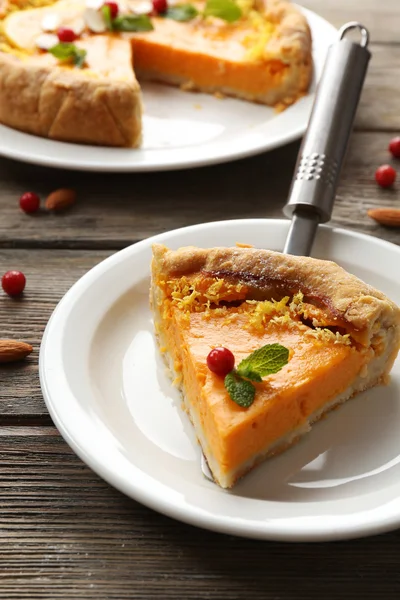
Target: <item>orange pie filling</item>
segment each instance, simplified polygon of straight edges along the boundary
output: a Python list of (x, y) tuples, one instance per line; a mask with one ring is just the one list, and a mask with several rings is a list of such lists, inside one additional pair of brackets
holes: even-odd
[[(152, 301), (156, 304), (157, 326), (161, 344), (168, 352), (184, 394), (186, 410), (194, 424), (200, 442), (214, 475), (224, 487), (229, 487), (239, 477), (267, 456), (283, 450), (309, 428), (309, 424), (331, 408), (360, 390), (368, 369), (367, 365), (380, 350), (378, 339), (374, 347), (366, 347), (355, 341), (342, 322), (327, 310), (306, 302), (302, 294), (269, 300), (252, 299), (245, 284), (234, 285), (215, 277), (182, 277), (158, 283), (159, 296)], [(256, 391), (254, 403), (248, 408), (242, 408), (231, 399), (224, 385), (224, 379), (208, 369), (206, 359), (212, 347), (224, 346), (233, 352), (237, 364), (256, 349), (270, 343), (278, 343), (289, 349), (289, 362), (278, 373), (263, 378), (262, 383), (255, 383)]]
[[(133, 57), (135, 72), (139, 77), (179, 85), (185, 89), (232, 95), (248, 100), (263, 103), (281, 108), (295, 101), (307, 91), (311, 75), (311, 39), (306, 19), (289, 4), (284, 1), (281, 8), (278, 0), (264, 3), (253, 0), (238, 0), (243, 15), (232, 24), (211, 16), (204, 18), (200, 16), (184, 22), (152, 15), (151, 20), (152, 30), (116, 33), (102, 32), (112, 38), (119, 37), (130, 43), (132, 52), (122, 57), (122, 64)], [(38, 52), (37, 44), (43, 40), (43, 16), (59, 17), (63, 26), (80, 29), (86, 6), (84, 0), (64, 0), (60, 2), (49, 0), (29, 0), (24, 8), (31, 6), (33, 10), (16, 12), (13, 0), (0, 15), (0, 19), (9, 13), (0, 30), (0, 51), (13, 53), (23, 57), (25, 52), (29, 57)], [(87, 27), (79, 35), (75, 44), (88, 52), (95, 34)], [(92, 51), (86, 58), (86, 65), (95, 70), (100, 62), (100, 72), (105, 73), (101, 60), (96, 61)], [(135, 8), (140, 8), (140, 0), (132, 0), (127, 14), (134, 14)], [(204, 0), (196, 0), (193, 5), (201, 14), (205, 6)], [(109, 58), (117, 72), (120, 62), (115, 55)]]
[(226, 58), (217, 60), (210, 53), (193, 50), (189, 53), (181, 48), (166, 48), (163, 42), (152, 42), (149, 35), (147, 40), (143, 35), (142, 39), (133, 40), (135, 66), (139, 76), (150, 78), (177, 84), (190, 82), (184, 87), (212, 91), (221, 89), (221, 80), (223, 74), (223, 87), (227, 93), (231, 90), (235, 90), (243, 95), (256, 98), (261, 97), (270, 90), (279, 87), (283, 78), (290, 67), (277, 60), (252, 62), (236, 61)]

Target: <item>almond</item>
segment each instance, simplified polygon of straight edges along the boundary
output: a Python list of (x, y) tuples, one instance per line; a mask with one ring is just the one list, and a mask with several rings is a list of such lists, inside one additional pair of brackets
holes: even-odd
[(66, 188), (61, 188), (51, 193), (46, 199), (45, 206), (47, 210), (60, 211), (66, 209), (75, 203), (76, 199), (76, 193), (74, 190)]
[(367, 211), (368, 216), (376, 221), (380, 224), (391, 227), (400, 227), (400, 209), (386, 208), (379, 208), (375, 209), (371, 209)]
[(55, 34), (51, 33), (43, 33), (36, 38), (35, 43), (38, 48), (42, 50), (48, 50), (54, 46), (59, 42), (58, 38)]
[(4, 363), (16, 361), (23, 359), (31, 353), (33, 349), (31, 345), (23, 342), (9, 339), (0, 339), (0, 363)]
[(93, 33), (102, 33), (107, 30), (107, 26), (102, 14), (94, 8), (86, 8), (84, 15), (84, 19), (87, 26)]

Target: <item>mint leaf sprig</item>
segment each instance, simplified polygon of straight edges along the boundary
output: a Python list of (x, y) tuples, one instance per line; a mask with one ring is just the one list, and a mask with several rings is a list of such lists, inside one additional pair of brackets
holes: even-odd
[[(187, 3), (178, 4), (169, 6), (165, 13), (161, 13), (157, 16), (174, 20), (180, 22), (185, 22), (193, 20), (200, 14), (204, 17), (214, 16), (231, 24), (241, 18), (242, 12), (235, 0), (207, 0), (203, 12), (199, 13), (198, 9), (194, 5)], [(106, 4), (101, 7), (101, 12), (108, 31), (131, 32), (137, 32), (152, 31), (154, 27), (148, 15), (123, 15), (112, 18), (110, 7)]]
[(123, 15), (112, 18), (110, 6), (104, 4), (101, 8), (102, 15), (107, 28), (109, 31), (128, 32), (142, 32), (154, 30), (154, 27), (148, 15)]
[(113, 20), (110, 6), (109, 6), (105, 4), (100, 9), (105, 23), (107, 28), (109, 31), (113, 31)]
[(193, 5), (189, 4), (179, 4), (168, 7), (166, 12), (160, 16), (177, 21), (182, 22), (193, 20), (199, 13), (197, 9)]
[(224, 383), (229, 395), (234, 402), (243, 408), (247, 408), (251, 406), (254, 401), (256, 389), (254, 385), (249, 381), (240, 376), (235, 369), (225, 376)]
[(289, 350), (285, 347), (277, 343), (274, 344), (268, 344), (256, 350), (246, 358), (241, 361), (237, 368), (233, 370), (225, 376), (224, 384), (231, 398), (235, 403), (244, 408), (251, 406), (254, 401), (256, 389), (252, 382), (262, 382), (262, 377), (279, 372), (288, 362), (289, 356)]
[[(241, 18), (242, 12), (235, 0), (207, 0), (202, 16), (207, 17), (211, 16), (219, 18), (227, 22), (232, 23)], [(188, 4), (178, 4), (168, 8), (166, 12), (162, 16), (178, 21), (188, 21), (194, 19), (199, 13), (195, 6)]]
[(63, 62), (70, 62), (79, 68), (81, 68), (84, 66), (87, 53), (86, 50), (79, 48), (73, 43), (66, 43), (60, 42), (54, 46), (49, 49), (49, 52), (59, 60)]
[(226, 21), (227, 22), (232, 23), (240, 19), (242, 12), (235, 0), (207, 0), (203, 14), (205, 17), (210, 16), (216, 17)]
[(266, 345), (256, 350), (246, 358), (241, 361), (237, 368), (239, 375), (253, 381), (260, 382), (262, 381), (262, 377), (279, 372), (282, 368), (288, 362), (289, 352), (287, 348), (277, 343)]
[[(232, 23), (238, 20), (242, 16), (242, 12), (235, 0), (207, 0), (201, 16), (206, 17), (213, 16), (221, 19), (227, 22)], [(160, 16), (172, 19), (178, 21), (190, 21), (200, 14), (198, 10), (191, 4), (178, 4), (168, 8), (166, 12)]]
[(116, 17), (113, 21), (113, 28), (115, 31), (136, 32), (141, 32), (150, 31), (154, 29), (154, 27), (149, 17), (143, 14), (144, 15), (123, 15)]

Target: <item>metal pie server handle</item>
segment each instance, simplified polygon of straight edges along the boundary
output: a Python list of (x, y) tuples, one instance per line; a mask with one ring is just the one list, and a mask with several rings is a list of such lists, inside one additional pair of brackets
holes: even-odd
[[(284, 209), (285, 215), (293, 218), (283, 252), (296, 255), (309, 255), (311, 250), (318, 224), (330, 220), (341, 167), (345, 154), (371, 53), (367, 49), (369, 38), (368, 32), (364, 26), (356, 22), (346, 24), (340, 29), (338, 41), (331, 46), (328, 52), (322, 76), (317, 91), (307, 130), (300, 149), (288, 201)], [(361, 33), (361, 43), (357, 44), (345, 39), (346, 33), (352, 29), (358, 29)], [(213, 482), (213, 477), (203, 453), (201, 459), (201, 468), (204, 476)]]
[[(284, 215), (293, 218), (283, 252), (296, 255), (310, 255), (318, 224), (326, 222), (330, 220), (342, 164), (344, 159), (368, 65), (371, 55), (368, 49), (369, 33), (361, 23), (351, 22), (341, 28), (338, 35), (338, 40), (331, 45), (328, 51), (322, 75), (318, 87), (306, 133), (301, 145), (287, 203), (284, 208)], [(357, 29), (361, 35), (361, 41), (357, 43), (350, 41), (346, 36), (352, 29)]]

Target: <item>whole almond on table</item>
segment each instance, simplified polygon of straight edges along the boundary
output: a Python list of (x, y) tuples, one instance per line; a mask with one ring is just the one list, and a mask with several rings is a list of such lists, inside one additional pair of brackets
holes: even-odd
[(368, 216), (373, 219), (380, 224), (391, 227), (400, 227), (400, 209), (386, 208), (378, 208), (374, 209), (371, 209), (367, 211)]
[(77, 194), (74, 189), (62, 188), (52, 192), (47, 198), (45, 204), (47, 210), (59, 211), (67, 209), (75, 203)]
[(33, 349), (31, 345), (27, 343), (19, 341), (8, 339), (0, 339), (0, 363), (7, 363), (22, 360), (31, 353)]

